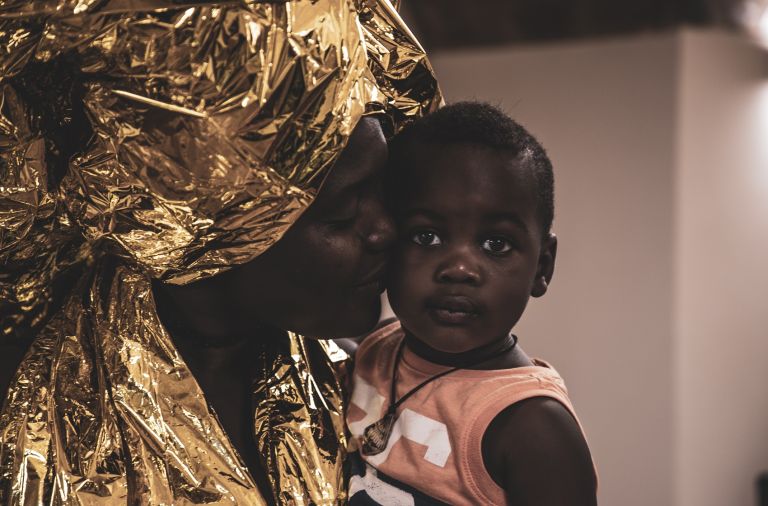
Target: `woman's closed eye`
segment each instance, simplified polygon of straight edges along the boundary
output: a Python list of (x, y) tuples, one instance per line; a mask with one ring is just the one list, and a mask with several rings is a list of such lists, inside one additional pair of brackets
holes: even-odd
[(323, 222), (333, 228), (340, 229), (348, 227), (355, 223), (358, 216), (359, 206), (359, 197), (352, 200), (350, 200), (349, 203), (336, 210), (327, 217)]
[(341, 217), (335, 217), (325, 221), (326, 224), (333, 228), (342, 229), (351, 226), (355, 221), (357, 217), (356, 213), (350, 215)]

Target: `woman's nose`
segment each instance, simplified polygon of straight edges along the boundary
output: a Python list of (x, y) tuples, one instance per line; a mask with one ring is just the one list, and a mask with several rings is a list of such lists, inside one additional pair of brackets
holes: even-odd
[(477, 264), (472, 258), (471, 253), (460, 251), (462, 252), (455, 252), (448, 257), (440, 264), (435, 272), (435, 281), (442, 283), (459, 283), (477, 285), (482, 280), (481, 270)]
[(385, 251), (391, 247), (396, 237), (395, 225), (392, 218), (385, 208), (380, 199), (375, 199), (375, 202), (370, 202), (364, 211), (367, 215), (367, 225), (365, 235), (365, 243), (369, 250), (376, 252)]

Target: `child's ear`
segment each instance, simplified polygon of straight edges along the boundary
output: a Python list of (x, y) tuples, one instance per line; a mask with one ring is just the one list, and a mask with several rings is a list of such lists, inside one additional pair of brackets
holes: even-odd
[(557, 249), (557, 237), (551, 232), (542, 240), (542, 248), (539, 256), (536, 276), (534, 279), (531, 294), (534, 297), (540, 297), (545, 294), (553, 276)]

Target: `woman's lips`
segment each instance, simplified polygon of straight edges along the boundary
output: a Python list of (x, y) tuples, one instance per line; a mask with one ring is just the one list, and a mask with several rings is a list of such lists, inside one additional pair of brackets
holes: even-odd
[(465, 296), (451, 295), (449, 296), (435, 296), (427, 299), (426, 306), (428, 313), (435, 322), (439, 324), (455, 326), (465, 325), (470, 323), (478, 317), (480, 312), (478, 305), (470, 298)]
[(375, 287), (381, 292), (384, 288), (384, 276), (386, 269), (386, 263), (383, 262), (372, 269), (365, 275), (361, 281), (355, 284), (355, 287), (360, 288), (367, 289)]

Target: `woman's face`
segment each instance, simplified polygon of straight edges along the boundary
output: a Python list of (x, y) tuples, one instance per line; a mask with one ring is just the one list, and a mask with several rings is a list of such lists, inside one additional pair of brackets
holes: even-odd
[(277, 243), (254, 260), (223, 275), (239, 314), (247, 315), (280, 328), (311, 336), (327, 338), (360, 335), (374, 326), (379, 315), (382, 280), (390, 247), (395, 237), (394, 226), (382, 203), (381, 180), (387, 157), (387, 145), (377, 120), (364, 117), (354, 131), (347, 145), (327, 177), (315, 201)]

